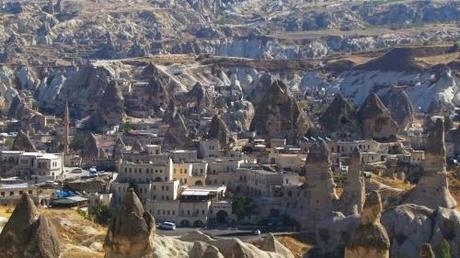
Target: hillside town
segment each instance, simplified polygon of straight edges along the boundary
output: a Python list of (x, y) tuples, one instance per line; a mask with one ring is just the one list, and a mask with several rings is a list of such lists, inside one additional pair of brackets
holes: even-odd
[(86, 257), (125, 258), (410, 258), (460, 257), (460, 69), (460, 4), (452, 1), (374, 1), (218, 0), (188, 1), (50, 0), (46, 1), (0, 1), (0, 79), (0, 258), (63, 258)]

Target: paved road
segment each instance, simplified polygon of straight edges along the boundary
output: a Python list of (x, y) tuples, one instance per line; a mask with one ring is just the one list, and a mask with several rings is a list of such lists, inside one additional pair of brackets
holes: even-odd
[(213, 237), (219, 238), (220, 237), (237, 237), (245, 241), (256, 240), (265, 236), (266, 234), (257, 235), (253, 235), (251, 231), (244, 230), (230, 229), (215, 229), (193, 228), (178, 228), (174, 231), (166, 230), (162, 230), (157, 228), (157, 234), (161, 235), (170, 236), (181, 236), (193, 231), (198, 230)]

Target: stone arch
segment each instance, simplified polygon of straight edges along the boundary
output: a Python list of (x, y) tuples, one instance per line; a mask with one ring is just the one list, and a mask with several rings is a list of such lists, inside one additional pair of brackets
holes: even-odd
[(204, 183), (200, 180), (197, 180), (195, 183), (196, 186), (202, 186), (203, 184)]
[(224, 210), (219, 210), (216, 214), (216, 222), (220, 224), (226, 223), (229, 216), (227, 212)]
[(204, 223), (200, 220), (196, 220), (193, 224), (194, 227), (203, 227), (204, 225)]
[(184, 221), (183, 219), (180, 223), (180, 226), (185, 227), (190, 227), (191, 224), (189, 220), (184, 219)]

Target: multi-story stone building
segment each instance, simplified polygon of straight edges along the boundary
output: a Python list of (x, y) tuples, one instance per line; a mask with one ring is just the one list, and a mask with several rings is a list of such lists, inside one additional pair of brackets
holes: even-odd
[(36, 183), (54, 180), (63, 173), (63, 155), (59, 154), (55, 154), (36, 152), (10, 151), (0, 151), (0, 159), (2, 163), (0, 167), (0, 175), (3, 177), (16, 176), (32, 182)]

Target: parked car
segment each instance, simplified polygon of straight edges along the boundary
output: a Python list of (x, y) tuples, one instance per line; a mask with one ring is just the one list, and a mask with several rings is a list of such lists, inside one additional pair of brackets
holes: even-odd
[(176, 224), (172, 222), (163, 222), (159, 224), (159, 228), (165, 230), (175, 230), (176, 228)]
[(256, 229), (252, 231), (252, 234), (255, 235), (260, 235), (261, 233), (262, 232), (258, 229)]

